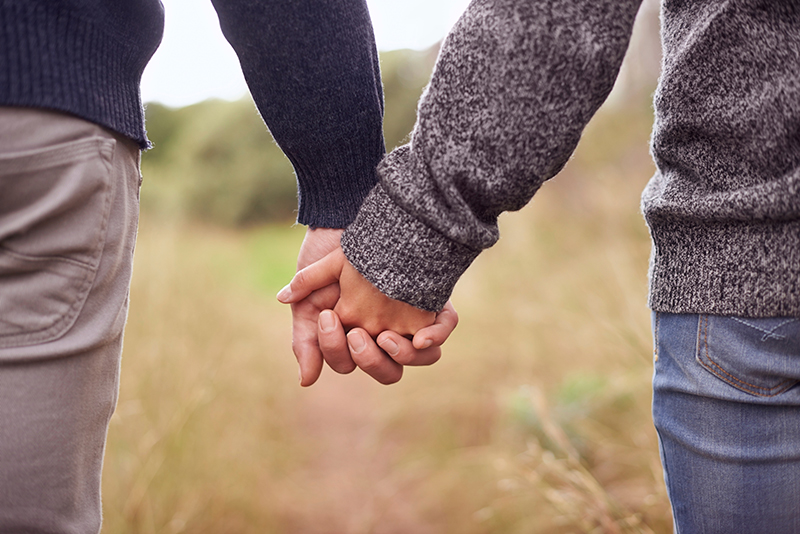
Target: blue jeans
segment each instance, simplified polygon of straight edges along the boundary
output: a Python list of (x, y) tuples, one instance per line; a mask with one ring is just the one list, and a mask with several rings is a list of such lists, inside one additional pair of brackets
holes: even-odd
[(659, 438), (664, 473), (675, 521), (675, 531), (680, 534), (800, 533), (800, 386), (800, 318), (780, 318), (758, 319), (697, 315), (654, 313), (655, 361), (653, 415)]

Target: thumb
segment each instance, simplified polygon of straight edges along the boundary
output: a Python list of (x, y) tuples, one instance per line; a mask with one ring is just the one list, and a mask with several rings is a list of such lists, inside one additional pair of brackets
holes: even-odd
[(290, 283), (277, 294), (277, 299), (281, 302), (287, 304), (295, 303), (305, 298), (314, 291), (335, 283), (339, 280), (343, 266), (346, 260), (341, 248), (337, 248), (316, 262), (297, 272)]

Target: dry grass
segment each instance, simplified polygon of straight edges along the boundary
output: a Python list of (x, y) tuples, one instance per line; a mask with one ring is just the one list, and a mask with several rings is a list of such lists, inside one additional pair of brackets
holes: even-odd
[(104, 477), (105, 533), (308, 533), (312, 534), (665, 533), (672, 531), (650, 416), (651, 342), (646, 304), (647, 232), (638, 210), (640, 189), (653, 170), (647, 152), (647, 113), (607, 113), (590, 128), (575, 160), (523, 212), (503, 216), (501, 243), (480, 257), (458, 286), (454, 298), (462, 323), (446, 346), (444, 359), (429, 369), (409, 369), (401, 384), (383, 388), (356, 374), (342, 377), (328, 371), (312, 389), (300, 390), (290, 350), (290, 312), (275, 302), (272, 296), (292, 273), (293, 255), (303, 231), (297, 228), (263, 228), (237, 233), (144, 220), (141, 228), (125, 347), (120, 402), (110, 430)]

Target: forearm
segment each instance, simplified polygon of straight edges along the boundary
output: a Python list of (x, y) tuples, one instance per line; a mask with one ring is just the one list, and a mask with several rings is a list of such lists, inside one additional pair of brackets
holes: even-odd
[(278, 144), (293, 164), (298, 179), (299, 197), (298, 221), (309, 226), (342, 228), (351, 222), (363, 199), (376, 182), (375, 168), (384, 152), (382, 132), (383, 101), (377, 52), (368, 11), (364, 0), (302, 0), (282, 1), (212, 0), (219, 16), (223, 32), (239, 57), (246, 80), (260, 113)]
[(440, 309), (449, 296), (456, 281), (480, 251), (492, 245), (498, 239), (497, 218), (503, 211), (521, 209), (545, 181), (555, 175), (565, 164), (578, 143), (583, 129), (610, 92), (622, 61), (640, 0), (560, 0), (548, 2), (527, 0), (474, 0), (444, 42), (431, 82), (421, 101), (411, 143), (387, 156), (379, 167), (380, 186), (372, 192), (355, 223), (344, 233), (343, 246), (349, 260), (369, 280), (389, 296), (428, 310)]

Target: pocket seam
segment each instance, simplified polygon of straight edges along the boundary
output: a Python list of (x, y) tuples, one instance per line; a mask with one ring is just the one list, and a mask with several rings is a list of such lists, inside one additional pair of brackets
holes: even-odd
[(92, 137), (85, 139), (63, 143), (58, 145), (10, 153), (0, 154), (0, 172), (11, 175), (21, 172), (33, 172), (61, 166), (67, 164), (81, 162), (96, 155), (107, 156), (106, 152), (109, 146), (109, 140), (102, 137)]
[(712, 374), (730, 385), (742, 391), (756, 396), (767, 397), (774, 397), (786, 391), (795, 385), (798, 381), (791, 379), (787, 379), (770, 388), (755, 385), (744, 381), (730, 374), (711, 357), (708, 341), (708, 329), (709, 318), (707, 314), (700, 314), (700, 324), (701, 348), (698, 352), (697, 356), (697, 360), (700, 365)]
[[(35, 262), (56, 260), (61, 262), (68, 263), (81, 267), (89, 269), (95, 268), (89, 263), (77, 259), (60, 256), (34, 256), (16, 251), (0, 244), (0, 253), (5, 253), (11, 256), (14, 256), (20, 259), (27, 261)], [(93, 248), (97, 248), (97, 244), (93, 244)]]
[[(22, 333), (12, 333), (0, 335), (0, 348), (8, 348), (22, 346), (40, 342), (44, 342), (51, 341), (60, 337), (68, 330), (71, 324), (76, 318), (85, 303), (86, 296), (94, 279), (97, 269), (83, 268), (84, 274), (83, 278), (79, 283), (76, 293), (76, 297), (65, 313), (49, 324), (36, 330), (28, 330)], [(63, 332), (58, 331), (63, 327)], [(19, 337), (19, 342), (14, 339)], [(49, 258), (41, 258), (44, 260)], [(66, 322), (65, 326), (62, 325)]]

